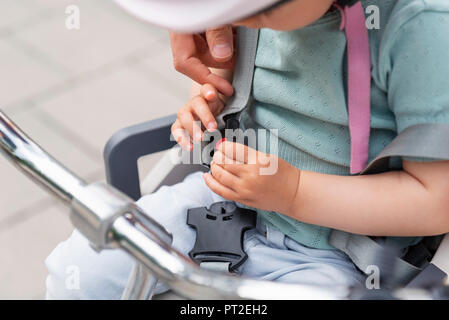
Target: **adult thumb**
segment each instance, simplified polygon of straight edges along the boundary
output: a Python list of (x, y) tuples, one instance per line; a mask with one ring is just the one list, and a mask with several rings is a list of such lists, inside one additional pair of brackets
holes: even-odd
[(231, 60), (233, 56), (234, 51), (233, 44), (233, 31), (231, 26), (224, 26), (214, 29), (210, 29), (206, 31), (206, 38), (210, 52), (212, 56), (216, 61), (221, 62), (225, 62)]

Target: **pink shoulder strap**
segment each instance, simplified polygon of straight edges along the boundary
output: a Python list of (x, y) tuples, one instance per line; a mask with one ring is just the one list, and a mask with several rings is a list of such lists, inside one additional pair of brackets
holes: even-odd
[(360, 2), (358, 2), (351, 6), (342, 7), (335, 3), (335, 6), (340, 10), (342, 17), (342, 22), (340, 29), (345, 29), (347, 41), (348, 71), (348, 109), (349, 127), (351, 142), (351, 153), (350, 174), (360, 173), (366, 167), (369, 156), (370, 114), (371, 70), (369, 36), (366, 26), (364, 10)]

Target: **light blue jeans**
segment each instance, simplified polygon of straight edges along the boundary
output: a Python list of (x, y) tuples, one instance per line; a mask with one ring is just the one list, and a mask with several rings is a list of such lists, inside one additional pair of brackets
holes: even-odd
[[(237, 270), (243, 275), (249, 277), (282, 282), (333, 287), (363, 284), (364, 277), (344, 253), (336, 250), (322, 250), (305, 247), (275, 229), (266, 227), (262, 222), (258, 220), (257, 228), (247, 231), (244, 238), (244, 247), (249, 259)], [(70, 238), (58, 245), (46, 260), (46, 264), (49, 274), (46, 281), (47, 299), (119, 299), (123, 291), (134, 262), (132, 258), (120, 250), (107, 250), (97, 253), (89, 246), (87, 241), (78, 231), (74, 231)], [(200, 173), (195, 173), (188, 176), (183, 182), (173, 186), (160, 188), (157, 192), (143, 197), (136, 203), (173, 234), (173, 246), (185, 254), (193, 248), (196, 232), (186, 224), (187, 209), (197, 207), (208, 206), (224, 199), (214, 193), (206, 186)], [(169, 288), (159, 281), (155, 293), (162, 293)], [(78, 284), (73, 285), (73, 272), (77, 272), (76, 277)]]

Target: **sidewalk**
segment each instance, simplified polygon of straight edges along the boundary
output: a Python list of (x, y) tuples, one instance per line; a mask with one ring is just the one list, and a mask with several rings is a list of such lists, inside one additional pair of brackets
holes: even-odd
[[(2, 0), (0, 7), (0, 108), (42, 147), (73, 171), (89, 182), (105, 181), (102, 151), (107, 140), (118, 129), (173, 113), (187, 101), (189, 81), (173, 70), (167, 32), (147, 25), (128, 15), (115, 5), (112, 0)], [(58, 243), (68, 237), (72, 230), (67, 215), (68, 211), (14, 168), (4, 157), (0, 157), (0, 295), (0, 299), (39, 299), (44, 297), (46, 271), (43, 260)], [(66, 5), (76, 4), (80, 10), (81, 26), (80, 30), (68, 30), (65, 25), (66, 16)], [(141, 175), (154, 163), (154, 159), (146, 159)]]

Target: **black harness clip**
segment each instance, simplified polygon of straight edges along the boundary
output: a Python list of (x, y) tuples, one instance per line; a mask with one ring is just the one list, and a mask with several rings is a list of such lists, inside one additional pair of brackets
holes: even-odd
[(226, 201), (213, 203), (208, 210), (206, 207), (188, 209), (187, 224), (196, 229), (197, 235), (196, 241), (193, 249), (189, 252), (189, 256), (197, 263), (208, 262), (229, 262), (229, 271), (232, 272), (242, 264), (247, 259), (247, 255), (243, 249), (243, 237), (246, 230), (256, 227), (256, 212), (252, 210), (237, 207), (234, 202)]

